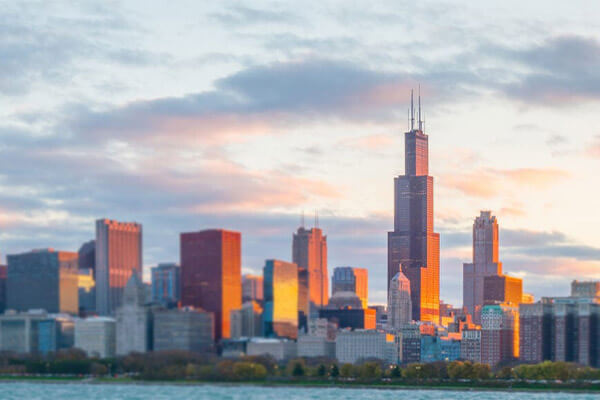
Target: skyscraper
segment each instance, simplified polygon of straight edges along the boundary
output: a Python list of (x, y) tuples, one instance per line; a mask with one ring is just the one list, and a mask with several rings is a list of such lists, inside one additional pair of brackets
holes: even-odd
[(499, 261), (498, 249), (499, 237), (498, 223), (495, 216), (492, 216), (490, 211), (481, 211), (480, 216), (475, 219), (473, 226), (473, 262), (463, 264), (463, 305), (472, 316), (475, 323), (479, 324), (481, 309), (484, 303), (484, 278), (487, 276), (500, 276), (502, 273), (502, 265)]
[(362, 305), (362, 308), (367, 308), (368, 304), (368, 271), (364, 268), (342, 267), (335, 267), (332, 279), (332, 297), (338, 292), (351, 292), (357, 295), (361, 301)]
[(172, 306), (177, 304), (181, 298), (180, 293), (181, 283), (180, 285), (181, 268), (176, 263), (162, 263), (152, 269), (152, 301), (168, 306)]
[(43, 309), (51, 313), (65, 313), (78, 314), (78, 264), (77, 253), (72, 252), (56, 251), (52, 249), (42, 249), (15, 255), (8, 255), (7, 290), (7, 301), (6, 308), (21, 311), (27, 311), (31, 309)]
[(142, 226), (137, 223), (120, 222), (107, 219), (96, 220), (95, 276), (96, 280), (96, 312), (101, 315), (112, 315), (122, 302), (123, 291), (134, 269), (142, 274)]
[(146, 302), (145, 289), (144, 285), (137, 271), (134, 270), (124, 290), (122, 305), (116, 311), (116, 355), (126, 355), (132, 352), (145, 352), (151, 349), (151, 337), (150, 333), (152, 328), (149, 310), (145, 306)]
[(181, 300), (183, 306), (190, 306), (214, 313), (215, 339), (230, 338), (230, 311), (241, 307), (242, 296), (241, 277), (241, 233), (220, 229), (212, 229), (196, 232), (182, 233), (180, 239), (181, 273)]
[[(306, 289), (308, 294), (309, 305), (319, 308), (327, 305), (328, 297), (327, 247), (327, 238), (323, 234), (322, 230), (317, 227), (306, 230), (302, 225), (293, 236), (292, 261), (301, 269), (306, 269), (308, 275), (307, 279), (308, 285)], [(300, 274), (302, 280), (302, 271)]]
[(7, 271), (7, 267), (4, 265), (0, 265), (0, 314), (4, 312), (6, 304), (6, 291)]
[(495, 304), (482, 306), (481, 317), (482, 324), (481, 335), (481, 362), (489, 365), (492, 367), (503, 361), (509, 361), (519, 356), (519, 320), (518, 309), (516, 306), (505, 304)]
[(434, 232), (433, 191), (433, 177), (428, 175), (428, 136), (423, 132), (419, 106), (419, 118), (418, 129), (414, 128), (414, 111), (411, 92), (411, 130), (405, 133), (405, 174), (394, 178), (394, 231), (388, 233), (388, 293), (390, 282), (400, 270), (409, 279), (411, 288), (412, 316), (415, 320), (438, 322), (439, 318), (439, 234)]
[(264, 335), (268, 337), (273, 336), (278, 337), (297, 338), (298, 328), (298, 268), (296, 264), (278, 260), (266, 260), (265, 266), (263, 270), (264, 296), (263, 327)]
[(78, 261), (79, 269), (84, 269), (94, 271), (95, 269), (95, 255), (96, 245), (94, 240), (90, 240), (82, 245), (78, 251)]
[(388, 313), (388, 323), (390, 327), (399, 330), (404, 326), (408, 324), (412, 321), (412, 314), (411, 293), (410, 282), (406, 276), (400, 271), (392, 278), (389, 286)]
[(242, 302), (254, 301), (261, 302), (263, 301), (263, 277), (259, 275), (246, 274), (242, 276)]

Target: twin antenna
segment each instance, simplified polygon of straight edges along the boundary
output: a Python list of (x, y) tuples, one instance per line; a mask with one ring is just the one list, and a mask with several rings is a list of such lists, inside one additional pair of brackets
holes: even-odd
[[(319, 227), (319, 223), (318, 212), (319, 211), (315, 210), (315, 227), (317, 228)], [(304, 228), (305, 224), (305, 218), (304, 211), (303, 209), (301, 216), (301, 227)]]
[[(411, 89), (411, 106), (409, 112), (410, 127), (410, 131), (413, 131), (415, 129), (414, 122), (415, 124), (414, 105), (414, 91), (415, 90)], [(420, 85), (419, 83), (418, 92), (418, 130), (423, 132), (424, 128), (424, 121), (422, 120), (421, 107)]]

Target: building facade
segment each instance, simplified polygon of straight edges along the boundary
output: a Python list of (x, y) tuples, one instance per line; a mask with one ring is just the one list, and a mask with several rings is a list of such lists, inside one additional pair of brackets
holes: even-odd
[(332, 279), (332, 296), (339, 292), (353, 292), (360, 300), (362, 304), (362, 308), (368, 308), (368, 270), (364, 268), (346, 267), (335, 267)]
[(90, 240), (81, 246), (78, 251), (78, 265), (79, 269), (90, 270), (95, 271), (95, 253), (96, 245), (95, 240)]
[(519, 325), (518, 308), (511, 305), (499, 304), (483, 306), (481, 314), (481, 362), (489, 365), (493, 367), (499, 363), (516, 359), (519, 355)]
[(84, 319), (77, 319), (75, 322), (75, 335), (74, 346), (86, 352), (87, 356), (94, 357), (107, 358), (116, 356), (116, 323), (115, 319), (108, 317), (92, 317)]
[(241, 309), (231, 311), (231, 338), (252, 337), (258, 337), (263, 336), (262, 315), (263, 310), (259, 303), (255, 301), (243, 302)]
[(398, 363), (400, 358), (400, 346), (396, 339), (395, 335), (381, 331), (373, 330), (357, 330), (353, 331), (347, 330), (341, 330), (336, 337), (336, 346), (335, 354), (339, 363), (349, 363), (354, 364), (360, 361), (370, 359), (378, 359), (390, 363)]
[(49, 314), (41, 310), (32, 310), (27, 312), (19, 313), (12, 311), (6, 313), (0, 316), (0, 351), (6, 351), (20, 353), (45, 354), (72, 347), (74, 343), (74, 322), (73, 318), (66, 314)]
[[(306, 290), (309, 305), (316, 309), (326, 306), (329, 299), (327, 261), (327, 238), (319, 227), (308, 229), (302, 226), (293, 234), (292, 257), (292, 262), (296, 264), (301, 270), (306, 270), (307, 276), (306, 281), (307, 287), (300, 290), (300, 294)], [(300, 308), (305, 308), (302, 303)]]
[(4, 312), (6, 307), (6, 292), (7, 272), (7, 266), (3, 265), (0, 265), (0, 314)]
[(400, 271), (392, 278), (389, 286), (388, 295), (388, 326), (393, 329), (400, 330), (404, 325), (409, 324), (412, 320), (412, 312), (410, 280)]
[(480, 216), (476, 217), (473, 226), (473, 262), (463, 264), (463, 305), (472, 316), (475, 323), (481, 324), (481, 309), (484, 303), (484, 278), (490, 276), (500, 276), (502, 273), (502, 265), (499, 261), (499, 230), (496, 217), (491, 215), (491, 211), (481, 211)]
[(181, 299), (181, 295), (180, 291), (181, 287), (181, 268), (175, 263), (163, 263), (151, 269), (152, 285), (151, 289), (152, 293), (152, 301), (159, 304), (166, 306), (176, 305)]
[(493, 275), (484, 277), (484, 304), (501, 303), (510, 303), (516, 305), (521, 304), (523, 297), (523, 282), (521, 278), (504, 275)]
[(254, 301), (262, 303), (263, 299), (263, 277), (258, 275), (246, 274), (242, 276), (242, 302)]
[(149, 309), (145, 307), (146, 302), (144, 285), (138, 273), (133, 272), (125, 288), (122, 305), (116, 310), (116, 355), (126, 355), (132, 352), (138, 352), (142, 353), (151, 350), (152, 320), (150, 314)]
[(230, 311), (241, 308), (242, 298), (241, 273), (241, 233), (220, 229), (214, 229), (196, 232), (182, 233), (180, 238), (182, 305), (203, 309), (214, 314), (215, 322), (215, 331), (214, 335), (216, 340), (230, 337)]
[(339, 329), (364, 330), (372, 330), (376, 329), (376, 310), (372, 309), (321, 309), (319, 312), (319, 318), (327, 320), (337, 325)]
[(411, 289), (412, 319), (437, 322), (439, 318), (439, 234), (434, 232), (433, 189), (433, 177), (428, 175), (428, 137), (422, 130), (420, 121), (418, 129), (414, 129), (414, 117), (410, 132), (405, 132), (405, 174), (394, 178), (394, 231), (388, 233), (388, 274), (387, 281), (389, 285), (395, 275), (400, 271), (410, 280)]
[(83, 317), (94, 314), (96, 306), (94, 271), (91, 269), (78, 269), (78, 293), (79, 315)]
[(96, 220), (95, 260), (96, 298), (96, 312), (101, 315), (112, 315), (122, 302), (124, 288), (131, 275), (133, 269), (142, 273), (142, 225), (135, 223), (120, 222), (107, 219)]
[(214, 350), (214, 318), (212, 313), (196, 310), (189, 308), (182, 309), (168, 309), (156, 310), (153, 314), (153, 345), (154, 351), (179, 350), (201, 353), (210, 352)]
[(45, 249), (35, 250), (20, 254), (7, 256), (8, 265), (7, 278), (7, 303), (6, 308), (18, 311), (26, 311), (32, 309), (43, 309), (51, 313), (63, 313), (78, 314), (78, 264), (77, 253)]
[(264, 297), (263, 326), (263, 332), (265, 336), (295, 339), (298, 334), (298, 268), (296, 264), (278, 260), (267, 260), (263, 269)]
[(482, 344), (481, 339), (481, 330), (477, 329), (466, 329), (461, 332), (461, 343), (460, 350), (461, 352), (460, 357), (461, 359), (470, 361), (474, 363), (481, 363), (481, 348)]

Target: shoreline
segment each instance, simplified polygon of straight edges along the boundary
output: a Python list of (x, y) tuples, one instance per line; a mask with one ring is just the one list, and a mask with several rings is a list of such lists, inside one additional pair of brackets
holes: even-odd
[(600, 394), (600, 385), (594, 387), (578, 388), (571, 386), (562, 388), (537, 386), (533, 387), (525, 387), (520, 385), (507, 387), (478, 385), (471, 386), (463, 385), (441, 385), (429, 384), (375, 383), (325, 382), (288, 381), (242, 382), (207, 381), (193, 380), (155, 380), (139, 380), (128, 378), (87, 378), (65, 377), (14, 377), (0, 376), (0, 384), (28, 383), (39, 384), (75, 384), (98, 385), (128, 385), (157, 386), (206, 386), (239, 387), (247, 386), (273, 388), (313, 388), (365, 389), (384, 390), (420, 390), (470, 392), (545, 392), (579, 394)]

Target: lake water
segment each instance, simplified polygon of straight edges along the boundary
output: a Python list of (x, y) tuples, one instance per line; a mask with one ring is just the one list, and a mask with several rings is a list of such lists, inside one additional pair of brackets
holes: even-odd
[(227, 400), (332, 400), (355, 399), (382, 400), (431, 400), (435, 399), (454, 400), (512, 399), (519, 400), (540, 400), (544, 399), (557, 400), (576, 400), (599, 399), (600, 395), (540, 392), (536, 393), (501, 392), (451, 391), (419, 390), (347, 389), (337, 388), (288, 388), (282, 387), (272, 388), (248, 386), (228, 386), (208, 385), (190, 386), (168, 385), (132, 385), (60, 383), (53, 384), (34, 383), (0, 383), (0, 399), (28, 400), (33, 399), (100, 399), (123, 400), (175, 399), (180, 400), (194, 399)]

